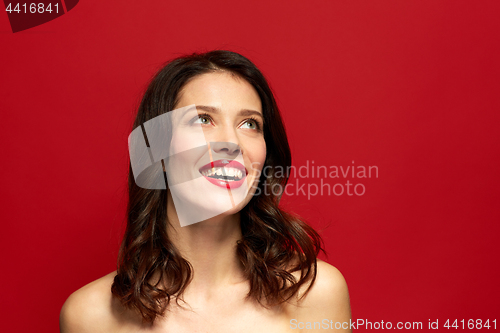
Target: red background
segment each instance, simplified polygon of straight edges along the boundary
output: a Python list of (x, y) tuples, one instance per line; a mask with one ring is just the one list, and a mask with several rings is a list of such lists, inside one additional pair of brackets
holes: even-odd
[[(2, 287), (1, 324), (3, 332), (57, 332), (59, 309), (71, 292), (113, 270), (124, 222), (128, 163), (127, 139), (135, 109), (149, 78), (164, 61), (185, 53), (221, 48), (237, 51), (252, 59), (270, 81), (285, 119), (296, 167), (314, 159), (315, 165), (378, 165), (379, 178), (350, 181), (364, 183), (367, 192), (361, 196), (288, 196), (283, 203), (322, 231), (329, 256), (325, 259), (343, 272), (350, 290), (353, 317), (377, 321), (419, 321), (455, 319), (498, 319), (499, 315), (499, 169), (499, 68), (500, 6), (497, 1), (246, 1), (81, 1), (71, 12), (40, 26), (15, 34), (11, 32), (6, 13), (0, 14), (1, 78), (0, 102), (2, 162), (0, 168)], [(319, 183), (319, 179), (304, 179), (306, 183)], [(326, 180), (333, 184), (346, 180)]]

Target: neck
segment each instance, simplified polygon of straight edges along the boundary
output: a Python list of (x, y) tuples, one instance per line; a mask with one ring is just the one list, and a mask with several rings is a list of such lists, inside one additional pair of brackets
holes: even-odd
[(237, 241), (241, 239), (240, 215), (238, 213), (231, 215), (222, 215), (197, 223), (182, 227), (180, 225), (174, 205), (170, 195), (168, 195), (167, 214), (169, 223), (167, 223), (167, 232), (171, 241), (185, 259), (189, 261), (193, 268), (193, 278), (189, 286), (189, 288), (198, 292), (208, 291), (212, 291), (224, 285), (241, 282), (243, 280), (241, 263), (236, 255), (236, 249)]

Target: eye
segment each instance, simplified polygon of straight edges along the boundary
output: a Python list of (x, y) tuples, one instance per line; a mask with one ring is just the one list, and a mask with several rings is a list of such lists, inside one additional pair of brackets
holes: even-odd
[(212, 123), (212, 120), (209, 115), (205, 114), (201, 114), (199, 115), (192, 120), (194, 120), (193, 123), (196, 123), (204, 125), (208, 125)]
[(243, 123), (242, 128), (245, 128), (255, 130), (260, 130), (260, 125), (257, 120), (253, 119), (248, 119)]

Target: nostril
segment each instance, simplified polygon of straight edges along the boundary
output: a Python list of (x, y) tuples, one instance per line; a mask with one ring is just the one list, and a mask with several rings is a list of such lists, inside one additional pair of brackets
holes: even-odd
[(210, 142), (210, 146), (213, 151), (216, 152), (222, 152), (230, 155), (237, 154), (241, 152), (241, 148), (236, 144), (231, 142)]

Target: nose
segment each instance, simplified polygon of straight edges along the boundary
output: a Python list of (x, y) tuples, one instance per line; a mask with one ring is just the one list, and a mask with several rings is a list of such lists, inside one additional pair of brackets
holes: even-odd
[(238, 135), (237, 130), (233, 127), (231, 123), (224, 123), (219, 126), (211, 133), (210, 138), (210, 146), (211, 150), (215, 153), (229, 155), (227, 156), (235, 158), (240, 153), (242, 153), (242, 149), (239, 145)]
[(238, 144), (230, 142), (210, 142), (210, 146), (212, 150), (216, 153), (221, 154), (226, 154), (231, 156), (236, 155), (240, 153), (241, 149)]

